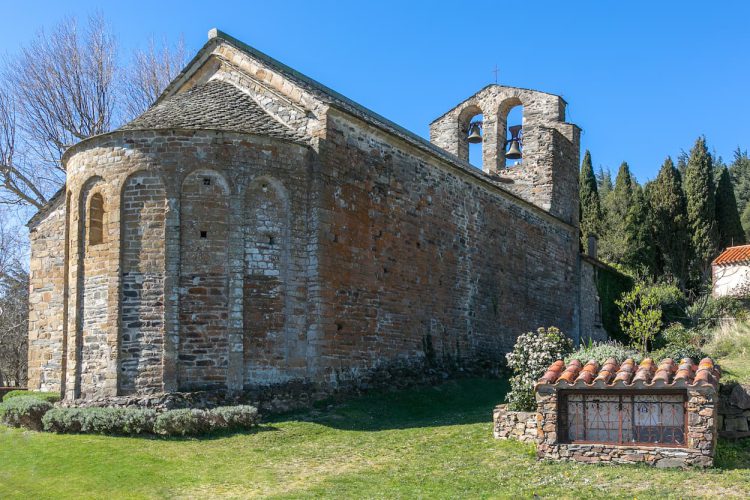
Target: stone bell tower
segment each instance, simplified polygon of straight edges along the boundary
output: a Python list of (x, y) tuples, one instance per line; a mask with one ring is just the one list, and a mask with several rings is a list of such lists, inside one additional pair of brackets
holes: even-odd
[[(469, 136), (471, 120), (478, 115), (483, 115), (481, 126), (482, 148), (482, 170), (502, 183), (504, 188), (531, 203), (538, 206), (570, 224), (578, 225), (578, 177), (580, 150), (580, 130), (576, 125), (565, 122), (566, 103), (560, 96), (538, 91), (491, 84), (431, 123), (430, 128), (431, 142), (467, 162), (469, 158)], [(521, 160), (506, 160), (506, 154), (510, 146), (508, 126), (522, 125), (521, 148)], [(508, 113), (516, 106), (523, 106), (522, 124), (507, 123)]]

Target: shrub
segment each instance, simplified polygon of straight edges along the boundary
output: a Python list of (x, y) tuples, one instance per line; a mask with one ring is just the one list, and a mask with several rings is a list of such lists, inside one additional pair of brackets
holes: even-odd
[(153, 433), (154, 423), (156, 419), (156, 411), (131, 408), (57, 408), (47, 413), (42, 422), (46, 431), (62, 433), (78, 433), (116, 435), (135, 435)]
[(646, 353), (651, 342), (662, 327), (663, 321), (663, 306), (679, 303), (682, 299), (682, 293), (673, 285), (660, 284), (652, 285), (640, 282), (631, 290), (627, 292), (616, 302), (621, 310), (620, 322), (623, 330), (629, 338), (640, 347), (642, 353)]
[(61, 398), (59, 393), (47, 392), (42, 392), (23, 390), (14, 390), (9, 392), (4, 396), (3, 401), (6, 401), (18, 397), (33, 397), (45, 401), (52, 403), (60, 402)]
[(48, 402), (34, 397), (26, 396), (17, 396), (0, 404), (0, 420), (7, 425), (13, 427), (24, 427), (33, 430), (42, 431), (42, 419), (45, 414), (54, 407)]
[(665, 358), (671, 358), (677, 363), (684, 358), (691, 358), (696, 364), (707, 355), (701, 348), (689, 345), (669, 345), (650, 353), (650, 357), (655, 360), (659, 361)]
[(533, 387), (537, 379), (542, 376), (551, 363), (558, 359), (562, 359), (565, 355), (572, 351), (572, 340), (567, 337), (556, 327), (552, 326), (546, 329), (540, 328), (535, 332), (529, 332), (519, 336), (512, 352), (505, 355), (509, 366), (514, 372), (514, 376), (510, 379), (511, 389), (507, 397), (509, 404), (509, 409), (516, 411), (532, 411), (535, 407)]
[(614, 340), (603, 342), (595, 342), (586, 346), (582, 346), (577, 350), (566, 357), (565, 361), (568, 363), (573, 359), (577, 359), (585, 363), (589, 360), (596, 360), (601, 364), (610, 358), (614, 358), (622, 363), (625, 359), (632, 358), (636, 363), (640, 363), (642, 356), (638, 351), (621, 343)]
[(259, 420), (258, 410), (254, 406), (244, 405), (233, 406), (219, 407), (209, 411), (217, 418), (219, 427), (230, 430), (237, 430), (248, 429), (256, 425)]
[(156, 418), (154, 429), (155, 433), (168, 436), (186, 436), (203, 434), (211, 431), (218, 427), (218, 418), (206, 410), (192, 409), (178, 409), (168, 411), (161, 414)]
[(746, 322), (738, 322), (733, 325), (720, 327), (716, 329), (710, 341), (705, 345), (704, 349), (713, 356), (718, 358), (732, 355), (739, 358), (750, 358), (750, 323)]

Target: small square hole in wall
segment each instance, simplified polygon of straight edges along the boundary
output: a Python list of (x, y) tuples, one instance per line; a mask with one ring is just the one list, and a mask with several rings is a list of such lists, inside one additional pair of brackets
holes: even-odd
[(268, 244), (270, 245), (274, 245), (275, 243), (275, 237), (272, 235), (268, 235)]
[(208, 186), (212, 185), (211, 184), (211, 178), (203, 178), (203, 185)]
[(205, 239), (207, 238), (207, 231), (200, 231), (200, 238)]

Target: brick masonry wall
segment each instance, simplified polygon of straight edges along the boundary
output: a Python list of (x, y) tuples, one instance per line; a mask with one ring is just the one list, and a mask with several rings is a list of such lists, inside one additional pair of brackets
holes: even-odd
[(459, 169), (447, 167), (363, 123), (329, 111), (327, 139), (320, 144), (321, 161), (326, 167), (322, 181), (320, 279), (327, 286), (321, 291), (322, 323), (321, 349), (331, 377), (344, 378), (373, 367), (382, 359), (434, 356), (438, 361), (473, 360), (483, 356), (498, 359), (511, 348), (520, 333), (553, 324), (570, 333), (574, 329), (577, 294), (577, 229), (525, 203), (500, 188)]
[(580, 338), (582, 342), (586, 342), (590, 339), (596, 341), (607, 341), (608, 335), (604, 329), (602, 323), (601, 312), (596, 280), (597, 264), (592, 263), (591, 260), (581, 257), (580, 262)]
[(501, 404), (496, 407), (493, 412), (493, 434), (496, 439), (513, 439), (528, 443), (536, 443), (538, 439), (537, 418), (536, 412), (525, 412), (511, 411), (507, 409), (507, 405)]

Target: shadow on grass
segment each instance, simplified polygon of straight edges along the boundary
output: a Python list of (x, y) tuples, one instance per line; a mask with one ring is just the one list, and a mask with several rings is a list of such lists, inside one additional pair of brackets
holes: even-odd
[(317, 405), (314, 409), (270, 416), (266, 421), (270, 423), (288, 421), (308, 421), (343, 430), (372, 431), (467, 424), (491, 422), (493, 408), (504, 400), (509, 387), (506, 379), (489, 379), (468, 378), (445, 381), (445, 383), (435, 386), (388, 392), (380, 391), (342, 402), (325, 401)]
[(750, 469), (750, 437), (738, 440), (733, 440), (719, 439), (716, 449), (714, 463), (714, 467), (727, 470), (738, 469)]

